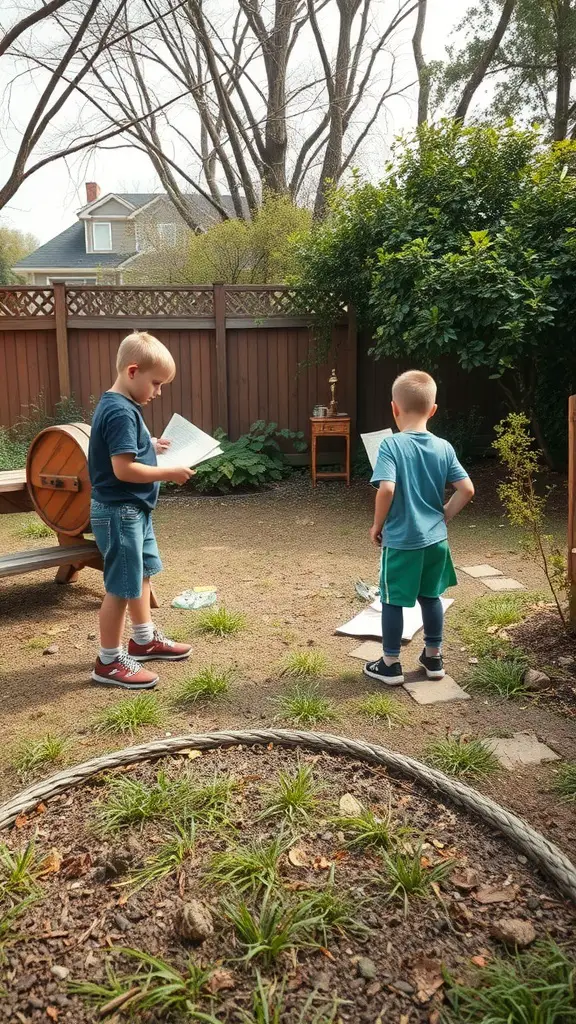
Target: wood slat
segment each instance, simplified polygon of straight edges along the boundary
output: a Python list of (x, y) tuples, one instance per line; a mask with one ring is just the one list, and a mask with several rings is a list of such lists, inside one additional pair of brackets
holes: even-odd
[(4, 578), (36, 571), (67, 565), (92, 562), (99, 564), (100, 556), (97, 546), (94, 542), (87, 541), (77, 545), (66, 547), (54, 547), (33, 549), (0, 556), (0, 578)]

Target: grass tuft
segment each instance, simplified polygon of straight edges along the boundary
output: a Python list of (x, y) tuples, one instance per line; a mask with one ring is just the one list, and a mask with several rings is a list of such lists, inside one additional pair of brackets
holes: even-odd
[(27, 640), (23, 645), (25, 650), (32, 651), (42, 651), (53, 642), (53, 638), (45, 636), (40, 636), (36, 637), (33, 637)]
[(554, 789), (565, 801), (576, 801), (576, 762), (561, 764), (557, 770), (557, 777), (554, 783)]
[(501, 659), (488, 656), (481, 659), (478, 664), (471, 668), (466, 681), (470, 688), (478, 692), (499, 696), (508, 699), (519, 696), (524, 696), (527, 692), (524, 682), (524, 675), (526, 668), (526, 663), (519, 659)]
[(328, 883), (321, 889), (314, 892), (307, 897), (307, 903), (312, 916), (320, 915), (321, 919), (319, 930), (324, 946), (328, 946), (329, 936), (334, 930), (342, 936), (352, 935), (357, 936), (364, 936), (372, 931), (359, 920), (357, 914), (361, 901), (355, 896), (336, 892), (334, 884), (334, 869), (332, 867)]
[(16, 532), (15, 530), (15, 535), (24, 539), (40, 539), (49, 537), (53, 537), (53, 530), (37, 517), (34, 517), (24, 524), (19, 526)]
[(46, 765), (58, 763), (63, 761), (69, 742), (66, 738), (54, 736), (48, 734), (38, 740), (25, 741), (16, 753), (13, 762), (15, 769), (21, 774), (26, 774)]
[(320, 694), (317, 685), (307, 684), (302, 683), (295, 686), (290, 690), (275, 699), (279, 712), (276, 718), (288, 721), (295, 725), (313, 725), (320, 722), (338, 719), (338, 711), (332, 702)]
[(184, 708), (199, 702), (216, 701), (228, 693), (232, 670), (219, 669), (212, 666), (208, 666), (189, 676), (185, 677), (173, 697), (174, 704)]
[[(284, 996), (288, 979), (285, 975), (280, 982), (276, 979), (265, 983), (259, 971), (256, 971), (256, 986), (252, 998), (252, 1006), (249, 1012), (241, 1010), (241, 1024), (281, 1024), (288, 1019), (290, 1009)], [(294, 1024), (335, 1024), (339, 1019), (338, 1010), (343, 1001), (335, 997), (331, 999), (321, 998), (315, 990), (307, 997)]]
[(419, 848), (413, 853), (397, 851), (390, 853), (383, 853), (384, 868), (387, 876), (388, 896), (390, 900), (398, 899), (403, 902), (405, 915), (407, 915), (410, 899), (424, 901), (434, 897), (439, 898), (438, 885), (450, 874), (454, 866), (454, 861), (448, 860), (433, 866), (429, 864)]
[(574, 1024), (576, 1017), (574, 961), (551, 940), (537, 942), (529, 952), (506, 958), (498, 958), (479, 971), (473, 985), (450, 983), (447, 991), (448, 1005), (443, 1018), (446, 1024), (548, 1024)]
[(122, 776), (111, 778), (105, 798), (96, 805), (96, 825), (103, 832), (113, 832), (151, 819), (177, 820), (185, 822), (192, 817), (196, 822), (209, 826), (227, 823), (230, 800), (235, 784), (229, 777), (215, 777), (212, 782), (202, 786), (196, 786), (189, 777), (169, 779), (164, 772), (159, 772), (155, 782), (151, 785)]
[(37, 881), (42, 869), (42, 858), (37, 855), (34, 840), (30, 840), (24, 848), (13, 852), (5, 843), (0, 843), (0, 898), (12, 900), (13, 896), (20, 897), (35, 896), (41, 891)]
[(196, 632), (205, 635), (211, 635), (222, 638), (236, 635), (246, 628), (247, 619), (245, 614), (241, 612), (231, 611), (224, 608), (209, 608), (199, 612), (196, 621)]
[(477, 779), (485, 777), (500, 770), (501, 766), (499, 760), (487, 744), (479, 739), (450, 736), (444, 739), (438, 739), (430, 742), (424, 751), (424, 759), (435, 768), (450, 775)]
[(289, 904), (274, 895), (271, 890), (267, 890), (258, 909), (252, 909), (243, 901), (222, 903), (224, 915), (233, 926), (239, 943), (245, 950), (243, 959), (249, 962), (255, 959), (261, 959), (266, 965), (271, 965), (285, 952), (317, 947), (319, 943), (315, 937), (322, 927), (322, 914), (313, 908), (309, 900), (303, 900), (295, 904)]
[(389, 729), (394, 725), (403, 725), (409, 723), (410, 715), (406, 708), (396, 699), (388, 694), (375, 692), (367, 695), (363, 698), (355, 702), (355, 709), (368, 717), (374, 722), (378, 720), (385, 720)]
[(142, 693), (134, 696), (124, 698), (107, 708), (95, 721), (95, 726), (96, 731), (134, 735), (140, 727), (150, 725), (156, 726), (160, 725), (163, 719), (163, 713), (157, 698), (154, 694)]
[(328, 662), (326, 657), (323, 653), (314, 651), (294, 651), (287, 654), (283, 660), (282, 665), (282, 674), (296, 679), (305, 680), (313, 680), (325, 675), (328, 667)]
[(541, 594), (518, 591), (509, 593), (488, 595), (476, 600), (466, 607), (451, 613), (451, 624), (470, 653), (479, 657), (504, 653), (510, 650), (510, 642), (498, 635), (498, 631), (517, 624), (525, 618), (530, 607), (541, 599)]
[(275, 839), (267, 841), (258, 839), (244, 846), (239, 845), (217, 854), (213, 857), (211, 867), (207, 877), (209, 882), (222, 886), (229, 885), (239, 893), (256, 892), (262, 889), (270, 889), (279, 883), (279, 859), (288, 847), (289, 842), (281, 836)]
[(391, 849), (400, 838), (406, 837), (409, 831), (406, 827), (397, 825), (390, 810), (382, 817), (365, 808), (358, 816), (338, 816), (333, 822), (348, 836), (347, 845), (351, 847), (357, 847), (361, 849)]
[(307, 821), (317, 805), (316, 795), (317, 789), (310, 767), (300, 765), (294, 774), (279, 772), (277, 784), (268, 790), (266, 805), (261, 817), (283, 817), (293, 824), (296, 820)]
[(196, 828), (194, 820), (190, 819), (185, 824), (175, 821), (173, 834), (163, 842), (156, 853), (147, 859), (142, 867), (131, 872), (129, 877), (116, 885), (129, 887), (131, 896), (148, 885), (154, 883), (178, 870), (182, 865), (193, 853), (196, 835)]

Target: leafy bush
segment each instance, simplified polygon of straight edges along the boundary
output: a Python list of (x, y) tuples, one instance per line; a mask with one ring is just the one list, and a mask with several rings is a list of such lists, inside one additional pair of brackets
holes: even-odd
[(46, 427), (58, 424), (89, 421), (93, 410), (93, 400), (89, 412), (82, 409), (74, 397), (62, 397), (55, 405), (53, 415), (47, 411), (45, 396), (41, 393), (36, 402), (26, 407), (27, 411), (11, 428), (0, 426), (0, 470), (19, 469), (25, 467), (28, 448), (35, 436)]
[(219, 442), (223, 450), (223, 455), (200, 464), (192, 481), (193, 486), (201, 492), (214, 491), (220, 493), (229, 493), (237, 488), (248, 489), (257, 489), (278, 481), (290, 474), (291, 469), (277, 439), (292, 441), (295, 451), (304, 451), (307, 446), (302, 432), (294, 432), (287, 429), (279, 430), (277, 424), (258, 421), (252, 424), (250, 432), (231, 442), (221, 430), (215, 431), (214, 436)]

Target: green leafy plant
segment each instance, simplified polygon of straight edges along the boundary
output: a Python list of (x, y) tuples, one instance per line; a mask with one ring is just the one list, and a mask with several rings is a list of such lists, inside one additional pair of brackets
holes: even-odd
[(336, 932), (342, 936), (350, 935), (359, 936), (366, 936), (371, 930), (358, 917), (358, 911), (363, 904), (357, 895), (345, 894), (337, 892), (334, 883), (334, 867), (332, 867), (328, 881), (322, 888), (314, 891), (305, 897), (311, 916), (320, 916), (319, 932), (322, 938), (323, 946), (327, 946), (331, 932)]
[(450, 621), (452, 625), (470, 653), (477, 656), (494, 655), (507, 653), (511, 647), (510, 641), (501, 635), (501, 630), (519, 623), (529, 614), (530, 608), (542, 600), (540, 593), (516, 591), (508, 593), (490, 595), (478, 598), (465, 608), (457, 610)]
[(410, 721), (410, 715), (404, 706), (396, 699), (386, 694), (377, 692), (369, 694), (353, 703), (354, 708), (374, 721), (381, 720), (386, 722), (390, 729), (393, 725), (403, 725)]
[(15, 768), (21, 774), (26, 774), (46, 765), (60, 763), (64, 760), (69, 743), (69, 739), (48, 734), (38, 740), (32, 740), (24, 742), (16, 753), (13, 762)]
[(298, 684), (290, 690), (276, 698), (274, 702), (279, 710), (277, 718), (286, 720), (296, 725), (313, 725), (323, 721), (335, 720), (338, 716), (337, 710), (331, 701), (321, 695), (316, 685), (306, 684)]
[(309, 766), (299, 765), (295, 773), (280, 772), (276, 784), (267, 791), (266, 805), (260, 817), (283, 817), (292, 824), (298, 821), (307, 821), (317, 805), (317, 787), (314, 781), (312, 771)]
[(380, 849), (389, 850), (402, 838), (407, 836), (409, 831), (407, 827), (401, 826), (394, 820), (390, 807), (387, 812), (381, 816), (368, 809), (364, 809), (357, 815), (340, 815), (332, 820), (347, 836), (347, 846), (365, 849)]
[(482, 450), (478, 448), (478, 439), (483, 425), (484, 419), (477, 406), (473, 406), (462, 413), (452, 414), (442, 409), (439, 415), (435, 416), (433, 422), (433, 432), (449, 441), (455, 449), (458, 459), (465, 464), (469, 464), (474, 458), (483, 455)]
[(576, 801), (576, 762), (568, 762), (559, 766), (554, 784), (554, 789), (564, 800), (573, 802)]
[(258, 421), (251, 425), (250, 432), (232, 443), (222, 431), (216, 431), (214, 435), (223, 449), (223, 455), (198, 465), (193, 480), (193, 486), (203, 492), (227, 493), (237, 488), (258, 489), (283, 479), (291, 470), (279, 443), (280, 439), (290, 442), (296, 451), (303, 451), (307, 447), (301, 432), (293, 432), (287, 429), (279, 430), (277, 424)]
[(34, 539), (39, 539), (49, 537), (53, 537), (53, 532), (50, 527), (45, 524), (37, 515), (28, 520), (24, 525), (20, 524), (15, 534), (21, 538)]
[(37, 853), (34, 840), (30, 840), (22, 850), (12, 851), (5, 843), (0, 843), (0, 897), (36, 896), (40, 890), (37, 879), (42, 869), (42, 859)]
[(236, 845), (221, 853), (216, 854), (213, 858), (207, 878), (208, 882), (223, 886), (230, 886), (239, 893), (254, 892), (276, 886), (279, 881), (279, 866), (280, 858), (289, 846), (289, 841), (281, 835), (275, 839), (269, 840), (258, 839), (246, 845)]
[(305, 680), (317, 679), (326, 673), (328, 665), (326, 656), (322, 652), (308, 651), (294, 651), (287, 654), (282, 663), (282, 674), (295, 678)]
[(508, 479), (497, 488), (510, 523), (523, 531), (523, 547), (545, 573), (561, 622), (566, 626), (566, 616), (559, 596), (568, 590), (566, 557), (556, 544), (553, 537), (545, 532), (546, 495), (537, 494), (536, 482), (541, 466), (542, 453), (534, 448), (534, 442), (529, 428), (530, 422), (527, 416), (521, 413), (510, 413), (495, 429), (497, 436), (493, 444), (502, 463), (508, 471)]
[(479, 739), (459, 736), (450, 736), (429, 742), (424, 753), (424, 759), (432, 766), (450, 775), (465, 777), (473, 779), (483, 778), (500, 770), (500, 763), (488, 744)]
[(505, 959), (499, 957), (478, 972), (473, 984), (460, 984), (451, 980), (447, 990), (448, 1006), (444, 1013), (445, 1024), (536, 1024), (573, 1024), (576, 1020), (576, 998), (574, 960), (553, 942), (549, 940), (536, 943), (530, 951)]
[(485, 657), (480, 660), (477, 665), (472, 666), (466, 681), (468, 686), (475, 691), (499, 696), (507, 699), (525, 695), (527, 691), (524, 681), (526, 662), (518, 658), (501, 659), (490, 657)]
[(148, 693), (141, 693), (128, 698), (124, 698), (109, 707), (96, 718), (94, 725), (96, 731), (134, 735), (141, 727), (149, 725), (154, 726), (160, 725), (163, 719), (163, 712), (156, 695)]
[(132, 894), (178, 870), (187, 859), (192, 855), (196, 839), (196, 828), (194, 820), (190, 819), (184, 825), (178, 821), (174, 821), (173, 832), (160, 846), (156, 853), (147, 859), (141, 868), (130, 872), (129, 877), (116, 885), (120, 886), (127, 886)]
[(161, 770), (152, 785), (122, 776), (110, 778), (104, 798), (95, 805), (95, 822), (103, 832), (111, 832), (152, 819), (163, 819), (169, 822), (176, 819), (183, 823), (189, 818), (194, 818), (196, 822), (210, 826), (228, 823), (229, 806), (235, 783), (229, 777), (215, 776), (212, 782), (199, 787), (187, 776), (172, 780)]
[(232, 670), (219, 669), (213, 666), (207, 666), (184, 678), (173, 696), (173, 701), (177, 705), (185, 708), (200, 702), (216, 701), (228, 694)]
[(212, 635), (222, 638), (236, 635), (246, 628), (246, 615), (241, 612), (231, 611), (224, 608), (208, 608), (199, 612), (196, 622), (196, 630), (199, 634)]
[(243, 901), (231, 902), (225, 901), (222, 905), (224, 915), (234, 927), (238, 941), (245, 951), (243, 959), (249, 961), (260, 959), (266, 964), (272, 964), (284, 952), (314, 947), (319, 944), (315, 936), (322, 928), (323, 914), (314, 908), (308, 899), (291, 904), (274, 895), (271, 890), (267, 890), (258, 909), (253, 909)]
[(438, 885), (447, 878), (454, 866), (454, 861), (448, 860), (432, 866), (427, 864), (420, 847), (413, 852), (403, 852), (399, 850), (382, 854), (385, 872), (387, 877), (388, 896), (390, 900), (399, 900), (403, 902), (405, 915), (407, 915), (410, 900), (420, 900), (424, 901), (434, 897), (438, 898)]

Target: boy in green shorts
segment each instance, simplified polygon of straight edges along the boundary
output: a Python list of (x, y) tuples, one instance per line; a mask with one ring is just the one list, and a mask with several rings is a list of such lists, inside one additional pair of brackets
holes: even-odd
[[(443, 610), (440, 596), (447, 588), (456, 584), (457, 580), (447, 540), (447, 524), (474, 496), (474, 487), (450, 444), (427, 430), (427, 422), (436, 413), (436, 383), (428, 373), (408, 370), (395, 380), (392, 390), (392, 410), (399, 432), (382, 440), (371, 482), (377, 487), (374, 521), (370, 533), (373, 543), (382, 547), (380, 586), (382, 609), (383, 655), (379, 660), (364, 665), (364, 674), (391, 686), (403, 684), (404, 679), (400, 659), (404, 607), (413, 607), (418, 600), (422, 611), (425, 647), (419, 661), (429, 679), (441, 679), (444, 675), (442, 652)], [(444, 505), (445, 487), (449, 482), (456, 490)]]

